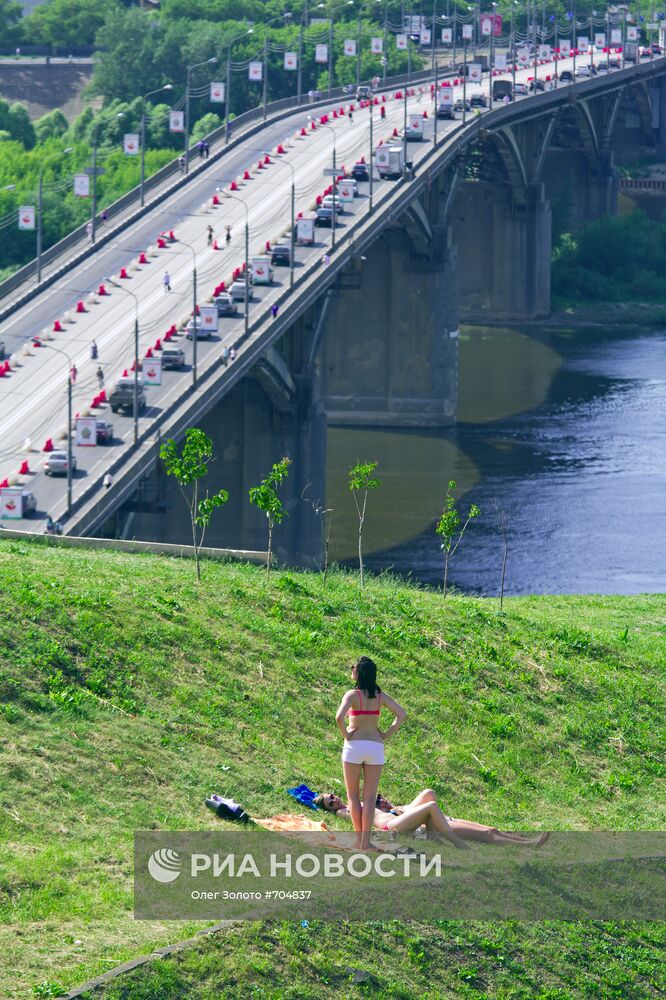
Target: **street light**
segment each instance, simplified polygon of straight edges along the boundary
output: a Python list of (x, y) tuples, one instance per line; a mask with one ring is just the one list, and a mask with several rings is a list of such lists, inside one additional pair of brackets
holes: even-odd
[(66, 514), (70, 515), (72, 504), (72, 466), (73, 462), (72, 443), (72, 373), (73, 363), (71, 358), (68, 353), (61, 349), (54, 347), (52, 344), (41, 341), (42, 346), (47, 348), (66, 357), (68, 364), (67, 389), (67, 440), (68, 444), (67, 451), (67, 505)]
[(142, 108), (140, 130), (140, 207), (144, 207), (145, 160), (145, 106), (147, 98), (151, 97), (160, 92), (173, 89), (173, 84), (167, 84), (162, 87), (147, 93), (142, 98)]
[[(331, 246), (335, 250), (336, 241), (335, 237), (336, 219), (336, 177), (335, 173), (336, 167), (336, 133), (332, 126), (320, 122), (318, 126), (329, 130), (333, 136), (333, 150), (332, 159), (333, 177), (332, 194), (333, 202), (331, 224), (332, 235)], [(312, 116), (308, 115), (308, 119), (312, 121)]]
[(193, 325), (192, 333), (193, 349), (193, 356), (192, 371), (193, 377), (192, 386), (196, 389), (197, 381), (197, 331), (196, 327), (197, 311), (197, 278), (196, 253), (193, 246), (179, 237), (178, 242), (189, 249), (192, 254), (193, 262)]
[(232, 39), (228, 44), (227, 53), (226, 78), (226, 104), (225, 127), (225, 145), (228, 144), (230, 135), (230, 109), (231, 87), (231, 50), (234, 43), (239, 40), (253, 33), (254, 29), (251, 27), (246, 31)]
[[(263, 108), (263, 120), (265, 121), (267, 117), (268, 76), (268, 60), (269, 56), (268, 49), (268, 33), (264, 35), (263, 57), (263, 98), (262, 102)], [(276, 21), (280, 20), (287, 21), (293, 17), (292, 12), (287, 12), (268, 21), (264, 26), (267, 28)]]
[[(274, 158), (274, 162), (289, 168), (291, 172), (292, 177), (290, 201), (291, 217), (290, 261), (290, 290), (293, 290), (294, 278), (295, 231), (295, 171), (293, 165), (287, 160)], [(267, 150), (263, 155), (269, 155)]]
[[(333, 77), (333, 58), (334, 36), (334, 16), (336, 11), (342, 6), (350, 6), (354, 4), (355, 0), (345, 0), (344, 3), (336, 5), (330, 12), (329, 27), (328, 62), (328, 96), (331, 98)], [(323, 1), (317, 5), (319, 9), (325, 9), (327, 5)]]
[[(105, 169), (97, 167), (97, 158), (98, 136), (100, 122), (93, 123), (92, 130), (93, 137), (92, 156), (93, 163), (91, 172), (88, 168), (87, 173), (92, 172), (92, 187), (91, 208), (90, 235), (91, 243), (94, 244), (96, 232), (96, 206), (97, 202), (96, 195), (97, 178), (98, 172), (103, 173)], [(119, 112), (114, 116), (118, 118), (124, 117), (124, 112)]]
[(250, 297), (249, 292), (249, 212), (246, 203), (240, 198), (234, 194), (226, 191), (226, 197), (236, 201), (241, 204), (245, 212), (245, 216), (246, 220), (245, 225), (245, 313), (244, 332), (246, 338), (249, 331), (249, 301)]
[(139, 321), (138, 317), (139, 311), (138, 297), (135, 293), (114, 281), (110, 278), (106, 278), (105, 282), (133, 297), (135, 301), (134, 347), (134, 389), (133, 408), (134, 430), (134, 441), (135, 447), (138, 443), (138, 383), (139, 361)]
[(188, 175), (189, 165), (189, 134), (190, 130), (189, 125), (190, 84), (191, 74), (193, 70), (202, 66), (215, 64), (219, 61), (216, 55), (206, 60), (192, 65), (187, 68), (186, 89), (185, 116), (185, 136), (184, 140), (185, 144), (184, 154), (185, 166), (185, 174)]
[(43, 175), (45, 165), (52, 160), (68, 154), (73, 151), (73, 147), (68, 147), (61, 153), (53, 154), (42, 161), (39, 169), (38, 198), (36, 247), (37, 253), (37, 284), (41, 284), (41, 266), (42, 244), (42, 231), (43, 227), (42, 223), (43, 207)]

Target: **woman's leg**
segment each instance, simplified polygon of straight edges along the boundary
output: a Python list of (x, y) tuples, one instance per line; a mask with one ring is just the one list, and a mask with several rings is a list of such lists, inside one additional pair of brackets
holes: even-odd
[(428, 788), (419, 793), (412, 801), (410, 804), (401, 808), (408, 809), (428, 802), (432, 802), (436, 803), (436, 795), (434, 791)]
[(501, 831), (492, 827), (470, 821), (449, 818), (450, 828), (459, 836), (465, 839), (497, 845), (505, 845), (510, 844), (526, 846), (541, 846), (548, 838), (548, 834), (524, 834), (507, 831)]
[(361, 829), (362, 833), (361, 848), (367, 848), (371, 846), (370, 839), (375, 813), (375, 802), (383, 765), (366, 763), (362, 765), (364, 774), (363, 787), (363, 800)]
[(357, 846), (360, 846), (361, 841), (362, 817), (362, 811), (360, 795), (360, 777), (363, 765), (343, 761), (343, 771), (347, 794), (347, 802), (354, 829), (357, 833)]
[(386, 825), (389, 830), (408, 831), (414, 830), (425, 823), (429, 830), (435, 831), (459, 848), (463, 848), (467, 846), (450, 826), (440, 808), (434, 802), (427, 802), (413, 808), (409, 808), (399, 816), (386, 816)]

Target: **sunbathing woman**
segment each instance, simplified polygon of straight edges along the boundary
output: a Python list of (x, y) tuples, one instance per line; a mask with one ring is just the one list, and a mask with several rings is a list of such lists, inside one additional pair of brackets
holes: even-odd
[[(435, 793), (430, 789), (425, 789), (409, 805), (395, 806), (382, 796), (378, 794), (374, 818), (374, 828), (383, 831), (413, 831), (423, 826), (429, 834), (446, 839), (458, 847), (466, 847), (465, 840), (469, 840), (497, 845), (540, 846), (549, 838), (547, 833), (531, 835), (499, 830), (485, 825), (446, 816), (437, 804)], [(349, 810), (342, 799), (334, 793), (318, 795), (314, 801), (319, 807), (344, 819), (350, 818)]]
[[(371, 846), (370, 837), (375, 811), (374, 805), (384, 761), (384, 743), (397, 732), (407, 715), (398, 703), (381, 690), (376, 681), (376, 663), (363, 655), (352, 668), (352, 675), (356, 687), (347, 691), (336, 714), (336, 721), (344, 738), (342, 755), (343, 769), (349, 805), (349, 814), (357, 835), (357, 848), (366, 849)], [(393, 722), (384, 733), (379, 730), (380, 711), (383, 706), (394, 713)], [(364, 804), (361, 803), (360, 786), (361, 773), (363, 773)], [(349, 729), (344, 722), (348, 715), (350, 720)]]

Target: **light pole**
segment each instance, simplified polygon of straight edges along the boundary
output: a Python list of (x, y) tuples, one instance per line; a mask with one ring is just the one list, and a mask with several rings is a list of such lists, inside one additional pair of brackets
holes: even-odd
[(73, 462), (72, 439), (72, 373), (73, 363), (71, 358), (67, 352), (48, 343), (41, 341), (42, 346), (62, 355), (67, 359), (68, 363), (67, 388), (67, 470), (67, 503), (66, 514), (70, 515), (72, 504), (72, 466)]
[(297, 103), (299, 107), (302, 100), (302, 68), (304, 40), (304, 31), (307, 26), (308, 16), (308, 0), (304, 0), (304, 6), (300, 22), (298, 53), (297, 78)]
[(134, 347), (134, 387), (133, 410), (134, 432), (134, 445), (138, 445), (138, 384), (139, 362), (139, 307), (138, 298), (135, 293), (114, 281), (110, 278), (106, 278), (105, 282), (133, 297), (135, 301)]
[(240, 198), (234, 194), (226, 192), (226, 197), (236, 201), (244, 208), (246, 221), (245, 224), (245, 314), (244, 329), (245, 337), (247, 337), (249, 330), (249, 302), (250, 298), (249, 293), (249, 212), (246, 203)]
[[(92, 167), (90, 171), (92, 175), (91, 217), (90, 225), (91, 229), (91, 243), (94, 244), (96, 232), (96, 219), (97, 197), (96, 190), (98, 172), (103, 173), (105, 169), (97, 167), (97, 157), (98, 139), (99, 123), (93, 124)], [(115, 117), (120, 118), (124, 117), (124, 112), (118, 112)]]
[(73, 147), (68, 147), (61, 153), (54, 154), (48, 157), (41, 162), (39, 170), (38, 193), (37, 223), (36, 244), (37, 272), (37, 284), (41, 284), (41, 264), (43, 223), (42, 219), (43, 213), (43, 175), (45, 165), (50, 161), (70, 153), (73, 151)]
[(515, 101), (516, 71), (516, 57), (517, 59), (515, 32), (515, 7), (517, 4), (518, 0), (513, 0), (511, 8), (511, 50), (512, 72), (512, 100)]
[[(290, 197), (291, 230), (290, 247), (290, 290), (293, 290), (294, 278), (294, 264), (295, 242), (295, 171), (293, 166), (288, 160), (275, 158), (273, 162), (290, 168), (292, 179)], [(264, 155), (269, 155), (268, 151), (264, 151)]]
[(160, 92), (173, 89), (173, 84), (167, 84), (162, 87), (147, 93), (142, 98), (142, 109), (140, 127), (140, 206), (144, 207), (145, 162), (145, 106), (147, 98), (151, 97)]
[[(334, 16), (336, 11), (341, 6), (350, 6), (354, 4), (355, 0), (345, 0), (344, 4), (339, 4), (332, 8), (330, 13), (329, 24), (328, 64), (328, 96), (331, 98), (333, 77), (333, 58), (334, 36)], [(317, 5), (319, 9), (324, 9), (326, 5), (323, 1)]]
[(361, 12), (359, 7), (357, 19), (357, 47), (356, 70), (356, 83), (358, 88), (361, 78), (361, 54), (362, 32)]
[(232, 39), (229, 43), (227, 51), (226, 80), (226, 104), (225, 127), (225, 145), (228, 144), (230, 135), (230, 117), (231, 95), (231, 50), (234, 43), (239, 40), (253, 33), (254, 29), (251, 27), (241, 34)]
[(318, 127), (323, 127), (330, 131), (333, 137), (332, 166), (333, 172), (332, 200), (332, 208), (331, 227), (332, 231), (331, 248), (335, 250), (336, 242), (336, 177), (335, 173), (336, 167), (336, 133), (333, 127), (321, 122)]
[(192, 338), (193, 342), (192, 385), (196, 389), (197, 381), (197, 280), (196, 253), (193, 246), (179, 237), (179, 243), (188, 248), (192, 255), (193, 263), (193, 323)]
[(436, 37), (437, 15), (437, 0), (433, 0), (432, 27), (431, 26), (432, 38), (432, 69), (434, 80), (434, 104), (433, 127), (433, 145), (436, 146), (437, 142), (438, 121), (437, 114), (438, 90), (438, 68), (436, 54)]
[(215, 64), (219, 61), (216, 55), (206, 60), (187, 67), (185, 110), (185, 121), (184, 140), (185, 146), (184, 150), (185, 170), (187, 176), (189, 169), (189, 141), (190, 127), (189, 116), (191, 75), (192, 71), (202, 66)]

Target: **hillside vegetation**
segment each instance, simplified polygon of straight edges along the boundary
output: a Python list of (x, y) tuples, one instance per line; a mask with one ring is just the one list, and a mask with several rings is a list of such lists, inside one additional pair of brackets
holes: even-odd
[[(303, 781), (320, 790), (343, 789), (334, 711), (349, 682), (348, 664), (363, 652), (378, 659), (382, 685), (408, 708), (408, 722), (389, 749), (382, 789), (395, 801), (407, 801), (422, 787), (433, 786), (448, 813), (516, 829), (663, 829), (665, 600), (662, 596), (514, 598), (500, 614), (496, 602), (428, 592), (387, 577), (371, 579), (363, 592), (354, 574), (333, 573), (325, 589), (318, 574), (277, 572), (267, 582), (263, 568), (206, 562), (199, 587), (190, 561), (52, 546), (0, 539), (3, 604), (0, 638), (0, 993), (10, 997), (51, 996), (136, 955), (191, 935), (193, 926), (132, 920), (132, 836), (137, 829), (213, 829), (222, 822), (204, 810), (202, 798), (212, 790), (235, 796), (254, 817), (289, 809), (285, 787)], [(443, 924), (433, 928), (395, 923), (388, 904), (385, 924), (246, 924), (116, 983), (107, 998), (359, 996), (416, 997), (657, 997), (666, 986), (660, 964), (666, 937), (663, 924)], [(354, 968), (369, 977), (353, 985)]]

